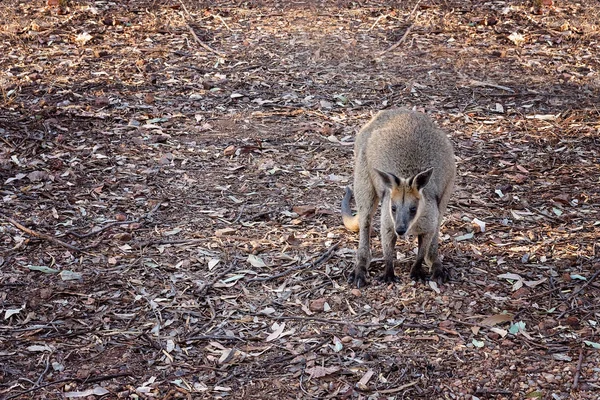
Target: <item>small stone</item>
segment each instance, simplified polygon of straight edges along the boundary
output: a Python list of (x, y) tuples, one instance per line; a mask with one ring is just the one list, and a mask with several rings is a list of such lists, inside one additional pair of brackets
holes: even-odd
[(309, 309), (314, 312), (323, 311), (325, 306), (326, 300), (325, 298), (318, 298), (320, 299), (312, 300), (309, 304)]
[(351, 291), (351, 294), (356, 297), (361, 297), (362, 295), (361, 291), (359, 289), (355, 288), (354, 287)]
[(226, 148), (225, 149), (223, 153), (226, 156), (230, 156), (234, 154), (235, 154), (236, 149), (235, 146), (231, 145)]

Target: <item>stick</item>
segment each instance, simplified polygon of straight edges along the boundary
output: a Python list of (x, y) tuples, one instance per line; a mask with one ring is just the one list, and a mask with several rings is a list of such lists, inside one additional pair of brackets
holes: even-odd
[(384, 14), (386, 15), (380, 15), (372, 25), (368, 30), (367, 28), (367, 32), (371, 31), (379, 22), (381, 19), (386, 18), (387, 18), (389, 14)]
[[(402, 44), (402, 43), (406, 38), (412, 29), (414, 25), (414, 21), (407, 29), (404, 34), (399, 41), (382, 52), (378, 55), (382, 55), (392, 50), (393, 50)], [(419, 0), (415, 5), (409, 16), (408, 20), (412, 20), (415, 13), (419, 5), (421, 0)]]
[(41, 239), (46, 240), (59, 245), (67, 248), (76, 252), (82, 252), (82, 250), (68, 243), (62, 241), (52, 236), (29, 229), (13, 219), (1, 213), (0, 214), (0, 218), (1, 218), (9, 222), (16, 227), (22, 231), (30, 235)]
[(577, 365), (573, 383), (572, 386), (573, 391), (577, 388), (579, 381), (584, 352), (583, 346), (580, 350), (579, 357)]
[(232, 30), (227, 24), (221, 16), (216, 14), (212, 14), (212, 16), (220, 20), (225, 27), (231, 32), (233, 32)]
[(305, 317), (301, 316), (273, 316), (265, 314), (254, 313), (250, 313), (250, 315), (254, 315), (259, 317), (263, 317), (275, 320), (288, 320), (311, 321), (339, 325), (350, 325), (366, 327), (378, 327), (391, 326), (391, 325), (409, 328), (432, 329), (436, 328), (436, 326), (432, 324), (422, 324), (404, 323), (404, 322), (395, 324), (385, 323), (364, 323), (358, 322), (337, 320), (310, 316)]
[(77, 233), (73, 231), (66, 232), (73, 235), (80, 239), (83, 238), (98, 234), (114, 226), (121, 225), (136, 223), (140, 222), (142, 218), (145, 219), (149, 218), (160, 206), (160, 203), (158, 203), (147, 213), (143, 216), (134, 220), (129, 221), (117, 221), (110, 223), (95, 231), (91, 230), (88, 233), (82, 234)]
[(406, 38), (412, 29), (414, 25), (414, 23), (413, 22), (407, 29), (401, 39), (391, 46), (386, 49), (387, 50), (382, 51), (379, 55), (382, 55), (392, 50), (393, 50), (402, 44), (402, 43)]
[[(184, 16), (184, 23), (192, 35), (195, 40), (200, 46), (213, 53), (216, 54), (221, 57), (226, 57), (226, 55), (214, 49), (213, 49), (198, 38), (198, 37), (194, 31), (189, 24), (185, 21), (186, 19)], [(180, 2), (185, 12), (190, 18), (192, 17), (182, 0), (180, 0)], [(224, 25), (229, 29), (226, 24)], [(225, 22), (221, 19), (223, 23)]]
[(204, 335), (200, 336), (193, 336), (185, 339), (186, 342), (192, 341), (213, 340), (239, 341), (245, 341), (245, 339), (239, 338), (234, 336), (216, 335)]
[[(589, 285), (597, 278), (600, 273), (600, 269), (598, 269), (587, 282), (583, 285), (576, 291), (571, 294), (567, 299), (563, 300), (563, 303), (566, 302), (570, 301), (574, 296), (578, 294)], [(556, 318), (562, 318), (567, 312), (571, 311), (571, 309), (568, 309), (564, 311)]]
[(276, 279), (287, 275), (293, 272), (307, 267), (310, 269), (315, 267), (331, 258), (334, 252), (339, 246), (341, 242), (338, 242), (330, 247), (320, 258), (313, 262), (304, 263), (298, 266), (295, 266), (284, 271), (278, 274), (266, 277), (260, 278), (254, 278), (249, 280), (248, 282), (264, 282)]
[(234, 269), (238, 265), (236, 264), (232, 264), (231, 266), (224, 271), (217, 275), (215, 279), (211, 282), (202, 287), (197, 294), (197, 298), (202, 296), (219, 280)]
[(88, 379), (74, 378), (68, 378), (62, 379), (55, 381), (42, 385), (34, 387), (11, 396), (5, 398), (4, 400), (8, 400), (16, 398), (28, 393), (38, 390), (42, 389), (49, 386), (67, 382), (88, 383), (93, 383), (116, 378), (121, 377), (127, 377), (132, 375), (128, 373), (119, 373), (121, 374), (116, 374), (96, 377)]
[(191, 26), (186, 22), (184, 22), (184, 23), (192, 35), (195, 40), (200, 46), (209, 51), (221, 57), (226, 57), (226, 55), (212, 48), (199, 39), (198, 37)]

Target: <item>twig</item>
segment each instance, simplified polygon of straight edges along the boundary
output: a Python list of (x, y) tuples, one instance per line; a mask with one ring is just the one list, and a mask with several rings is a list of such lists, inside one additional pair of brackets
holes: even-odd
[(270, 365), (287, 361), (299, 356), (303, 355), (318, 349), (326, 343), (332, 339), (328, 335), (326, 337), (313, 346), (311, 346), (303, 351), (297, 353), (279, 357), (268, 359), (262, 363)]
[(407, 28), (407, 29), (401, 39), (391, 46), (389, 47), (385, 50), (380, 53), (380, 55), (382, 55), (388, 52), (393, 50), (401, 45), (408, 35), (412, 29), (414, 25), (414, 23)]
[(573, 382), (572, 387), (573, 390), (577, 389), (577, 388), (579, 381), (583, 359), (584, 354), (584, 350), (583, 346), (580, 350), (579, 357)]
[(295, 271), (307, 268), (309, 269), (314, 268), (330, 259), (335, 251), (339, 246), (340, 242), (333, 245), (318, 259), (313, 262), (308, 262), (288, 269), (280, 273), (266, 277), (250, 279), (248, 282), (264, 282), (276, 279), (282, 277), (286, 276)]
[(86, 238), (93, 235), (96, 235), (114, 226), (121, 225), (129, 224), (137, 222), (138, 221), (116, 221), (108, 224), (97, 230), (95, 230), (91, 229), (88, 233), (82, 234), (80, 234), (74, 231), (69, 231), (65, 233), (75, 236), (79, 239)]
[[(404, 40), (405, 40), (412, 29), (415, 23), (413, 22), (407, 29), (401, 39), (391, 46), (385, 50), (378, 54), (382, 55), (392, 50), (393, 50), (402, 44)], [(419, 0), (415, 5), (409, 16), (408, 20), (412, 20), (415, 12), (419, 5), (421, 0)]]
[(505, 395), (512, 395), (513, 393), (512, 391), (496, 389), (477, 389), (475, 393), (477, 394), (486, 395), (492, 395), (496, 394)]
[(388, 14), (383, 14), (385, 15), (380, 15), (372, 25), (368, 30), (367, 28), (367, 32), (371, 31), (379, 22), (381, 19), (386, 18), (390, 15)]
[(416, 380), (412, 382), (407, 384), (402, 385), (396, 388), (389, 389), (377, 390), (377, 393), (382, 394), (390, 394), (398, 392), (406, 389), (415, 385), (420, 381)]
[(245, 339), (239, 338), (234, 336), (218, 335), (204, 335), (200, 336), (196, 336), (185, 338), (186, 343), (187, 342), (191, 341), (212, 340), (222, 340), (241, 341), (245, 341)]
[[(600, 267), (587, 281), (586, 283), (582, 285), (579, 289), (574, 292), (564, 300), (563, 299), (563, 303), (567, 302), (577, 295), (584, 289), (594, 281), (600, 274)], [(570, 311), (570, 309), (568, 309), (560, 313), (557, 318), (562, 318), (566, 313)]]
[(42, 373), (38, 378), (36, 382), (36, 385), (40, 385), (44, 377), (48, 371), (50, 366), (50, 363), (48, 358), (45, 359), (45, 365), (46, 363), (45, 369)]
[(200, 46), (209, 51), (221, 57), (226, 57), (226, 55), (212, 48), (199, 39), (198, 37), (191, 26), (186, 22), (184, 22), (184, 23), (192, 35), (195, 40)]
[(259, 313), (251, 313), (251, 315), (277, 320), (288, 320), (311, 321), (319, 322), (338, 325), (349, 325), (367, 327), (378, 327), (391, 326), (391, 325), (409, 328), (432, 329), (436, 328), (436, 326), (432, 324), (419, 324), (399, 322), (395, 324), (391, 323), (365, 323), (324, 318), (309, 316), (306, 317), (302, 316), (275, 316)]
[[(202, 47), (207, 50), (221, 57), (226, 57), (226, 54), (225, 54), (214, 49), (209, 46), (199, 39), (198, 37), (191, 26), (190, 26), (186, 20), (185, 16), (183, 16), (185, 25), (188, 29), (197, 43)], [(180, 0), (180, 2), (185, 12), (191, 20), (191, 15), (185, 6), (185, 4)], [(229, 30), (229, 27), (224, 22), (221, 17), (221, 20), (225, 25)]]
[(238, 265), (234, 263), (228, 268), (219, 274), (209, 283), (208, 283), (201, 288), (196, 295), (198, 297), (204, 296), (209, 289), (223, 277), (230, 272)]
[(98, 234), (114, 226), (118, 225), (122, 225), (135, 223), (139, 223), (143, 219), (147, 219), (160, 207), (160, 203), (158, 203), (148, 212), (141, 217), (134, 220), (122, 221), (117, 221), (110, 223), (95, 231), (93, 229), (89, 232), (85, 234), (79, 234), (73, 231), (69, 231), (68, 233), (73, 235), (80, 239), (83, 238), (89, 237), (89, 236)]
[(101, 376), (96, 377), (88, 379), (74, 378), (68, 378), (62, 379), (44, 384), (45, 385), (36, 386), (27, 390), (17, 393), (11, 396), (5, 398), (4, 400), (8, 400), (16, 398), (28, 393), (42, 389), (46, 387), (58, 384), (67, 382), (88, 383), (92, 383), (122, 377), (132, 376), (128, 373), (119, 373), (121, 374), (116, 374)]
[(210, 14), (214, 17), (220, 20), (225, 27), (231, 32), (233, 32), (232, 30), (227, 24), (221, 16), (217, 14)]
[(82, 250), (68, 243), (62, 241), (52, 236), (29, 229), (13, 219), (1, 213), (0, 214), (0, 218), (1, 218), (9, 222), (16, 227), (22, 231), (30, 235), (59, 245), (67, 248), (76, 252), (82, 252)]

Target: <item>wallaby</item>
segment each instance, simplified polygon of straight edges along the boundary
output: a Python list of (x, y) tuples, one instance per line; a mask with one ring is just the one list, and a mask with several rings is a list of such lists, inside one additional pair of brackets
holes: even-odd
[(355, 141), (354, 195), (358, 213), (353, 217), (350, 206), (353, 191), (348, 187), (342, 202), (342, 216), (344, 224), (348, 229), (359, 232), (359, 242), (355, 267), (348, 280), (359, 288), (367, 283), (367, 270), (371, 260), (370, 239), (372, 219), (380, 199), (382, 200), (381, 213), (381, 238), (385, 267), (381, 280), (388, 282), (397, 281), (394, 273), (395, 247), (397, 236), (416, 235), (418, 239), (418, 253), (409, 276), (415, 280), (425, 280), (426, 275), (422, 265), (425, 260), (432, 267), (432, 279), (446, 283), (450, 277), (449, 269), (443, 266), (438, 258), (438, 237), (441, 221), (453, 189), (456, 170), (453, 148), (445, 133), (435, 127), (432, 121), (422, 113), (399, 109), (381, 111), (359, 131)]

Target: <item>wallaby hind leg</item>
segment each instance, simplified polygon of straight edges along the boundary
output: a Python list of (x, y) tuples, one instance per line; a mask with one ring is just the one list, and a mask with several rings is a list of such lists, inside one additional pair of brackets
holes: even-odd
[(383, 275), (378, 279), (384, 282), (396, 282), (397, 278), (394, 272), (395, 248), (397, 237), (389, 207), (385, 200), (382, 202), (381, 213), (381, 240), (385, 267)]
[(426, 281), (427, 276), (426, 272), (423, 268), (423, 262), (425, 261), (425, 257), (428, 252), (430, 245), (434, 236), (429, 233), (425, 234), (418, 234), (418, 251), (416, 260), (413, 264), (410, 274), (411, 279), (417, 281)]
[(450, 270), (442, 264), (438, 257), (438, 234), (436, 233), (433, 237), (430, 245), (427, 252), (427, 260), (431, 265), (432, 270), (432, 274), (431, 279), (442, 283), (449, 281), (450, 277)]
[(354, 284), (359, 288), (367, 284), (367, 271), (371, 260), (370, 239), (372, 220), (375, 211), (379, 200), (368, 176), (355, 175), (354, 188), (355, 198), (359, 220), (359, 243), (356, 255), (356, 262), (354, 270), (349, 276), (348, 281)]

